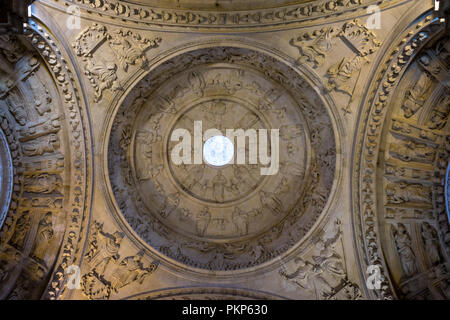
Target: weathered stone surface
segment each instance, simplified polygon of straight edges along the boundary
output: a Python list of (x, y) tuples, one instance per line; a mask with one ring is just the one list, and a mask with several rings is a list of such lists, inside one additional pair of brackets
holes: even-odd
[[(450, 122), (449, 87), (450, 49), (445, 24), (436, 19), (432, 1), (400, 0), (235, 1), (108, 0), (36, 0), (32, 16), (22, 35), (0, 34), (0, 299), (449, 299), (449, 194)], [(279, 170), (273, 175), (260, 175), (266, 164), (256, 163), (213, 165), (206, 163), (176, 164), (173, 151), (178, 141), (171, 141), (172, 132), (181, 128), (194, 135), (194, 123), (201, 120), (203, 132), (214, 127), (225, 136), (227, 129), (279, 130)], [(380, 16), (368, 16), (367, 6), (377, 4)]]

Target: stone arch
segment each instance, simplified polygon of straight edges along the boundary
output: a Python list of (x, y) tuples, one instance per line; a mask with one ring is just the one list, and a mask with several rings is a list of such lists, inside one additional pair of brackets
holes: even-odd
[(2, 69), (0, 82), (1, 90), (1, 113), (2, 129), (8, 141), (14, 168), (14, 177), (9, 211), (1, 228), (2, 283), (1, 292), (2, 299), (18, 299), (57, 298), (64, 289), (64, 275), (68, 266), (76, 262), (82, 230), (88, 222), (89, 208), (89, 134), (86, 130), (86, 116), (82, 100), (79, 96), (76, 82), (73, 78), (70, 67), (52, 36), (45, 31), (44, 26), (32, 21), (25, 28), (25, 36), (1, 36)]
[[(448, 256), (448, 221), (445, 215), (444, 180), (449, 154), (448, 92), (444, 84), (448, 75), (448, 43), (442, 26), (427, 12), (402, 32), (404, 38), (395, 39), (377, 72), (382, 72), (377, 84), (371, 87), (360, 115), (360, 123), (355, 142), (352, 187), (355, 235), (355, 242), (359, 252), (359, 261), (368, 296), (384, 299), (401, 298), (413, 299), (427, 298), (448, 299), (448, 274), (446, 263)], [(371, 266), (375, 266), (380, 276), (380, 287), (374, 288), (367, 270)], [(429, 276), (432, 280), (425, 280)]]

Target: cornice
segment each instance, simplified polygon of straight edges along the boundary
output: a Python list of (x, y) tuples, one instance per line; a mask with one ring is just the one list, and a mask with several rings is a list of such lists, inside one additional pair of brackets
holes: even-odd
[(328, 23), (343, 19), (349, 19), (361, 16), (368, 15), (367, 8), (376, 4), (381, 11), (413, 0), (322, 0), (294, 5), (282, 6), (278, 8), (232, 11), (205, 11), (197, 10), (165, 9), (128, 3), (116, 0), (41, 0), (40, 3), (64, 12), (71, 6), (77, 6), (80, 10), (81, 17), (105, 23), (117, 23), (123, 25), (131, 24), (135, 27), (180, 31), (185, 32), (197, 32), (201, 31), (210, 32), (245, 32), (276, 30), (281, 30), (300, 26), (315, 25), (322, 23)]
[(192, 287), (180, 287), (168, 288), (144, 292), (122, 298), (122, 300), (150, 300), (181, 299), (212, 299), (210, 300), (218, 299), (223, 300), (223, 299), (268, 300), (286, 300), (288, 298), (262, 291), (241, 288), (217, 287), (208, 287), (194, 286)]

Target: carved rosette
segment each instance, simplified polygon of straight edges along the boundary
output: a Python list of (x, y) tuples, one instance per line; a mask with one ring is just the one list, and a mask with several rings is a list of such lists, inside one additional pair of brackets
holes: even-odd
[[(327, 108), (307, 82), (299, 74), (276, 59), (252, 50), (228, 47), (195, 50), (182, 54), (158, 66), (133, 88), (117, 111), (110, 133), (108, 156), (108, 173), (114, 199), (119, 213), (146, 244), (161, 255), (163, 261), (174, 261), (186, 268), (226, 271), (249, 268), (271, 261), (295, 246), (311, 228), (324, 209), (331, 191), (335, 170), (336, 155), (333, 125)], [(278, 173), (272, 176), (262, 176), (260, 172), (261, 164), (231, 164), (218, 168), (207, 164), (175, 165), (171, 158), (171, 152), (176, 143), (170, 141), (171, 132), (179, 127), (192, 132), (194, 121), (202, 121), (203, 131), (212, 128), (220, 129), (224, 135), (226, 129), (280, 129), (280, 165)]]

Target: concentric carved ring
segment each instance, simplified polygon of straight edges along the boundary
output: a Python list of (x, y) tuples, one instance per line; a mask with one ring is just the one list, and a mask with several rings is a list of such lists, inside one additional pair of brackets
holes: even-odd
[[(109, 141), (108, 164), (110, 182), (117, 205), (128, 223), (149, 246), (187, 267), (224, 271), (253, 267), (278, 257), (299, 242), (309, 230), (322, 212), (329, 196), (334, 178), (336, 156), (333, 126), (327, 109), (311, 86), (294, 70), (274, 58), (252, 50), (230, 47), (217, 47), (208, 49), (199, 49), (177, 56), (155, 68), (128, 95), (120, 107), (113, 123)], [(235, 161), (223, 166), (213, 166), (205, 162), (180, 163), (173, 159), (178, 141), (172, 138), (175, 130), (182, 129), (192, 137), (192, 146), (198, 132), (193, 128), (201, 122), (201, 133), (214, 128), (224, 135), (227, 129), (263, 132), (258, 141), (268, 132), (275, 129), (279, 134), (279, 160), (273, 175), (261, 175), (261, 169), (269, 167), (266, 162), (250, 162), (250, 138), (246, 139), (244, 163)], [(271, 157), (275, 146), (274, 140), (267, 139)], [(194, 146), (185, 155), (189, 159), (195, 159)], [(201, 149), (206, 138), (202, 135), (199, 140)], [(239, 147), (236, 138), (233, 142), (236, 151)]]
[[(263, 128), (267, 129), (268, 125), (258, 110), (247, 102), (234, 97), (218, 96), (214, 95), (203, 99), (193, 107), (179, 112), (179, 117), (173, 125), (166, 138), (167, 144), (167, 165), (180, 190), (185, 191), (193, 197), (203, 202), (219, 204), (235, 202), (246, 197), (251, 193), (255, 193), (264, 180), (265, 176), (260, 175), (260, 166), (247, 163), (243, 165), (231, 164), (220, 168), (209, 165), (204, 159), (201, 165), (192, 164), (188, 165), (175, 165), (171, 155), (174, 147), (178, 143), (170, 140), (174, 129), (187, 129), (194, 139), (194, 121), (202, 123), (202, 132), (214, 128), (225, 134), (225, 129), (241, 129), (245, 130)], [(213, 74), (220, 71), (214, 68), (209, 71)], [(190, 158), (193, 159), (194, 147)]]

